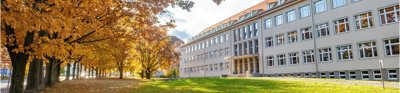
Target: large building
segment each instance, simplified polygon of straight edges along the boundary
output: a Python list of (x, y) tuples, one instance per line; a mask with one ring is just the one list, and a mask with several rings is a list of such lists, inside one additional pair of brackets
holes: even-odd
[[(365, 80), (399, 80), (399, 30), (400, 12), (398, 0), (266, 0), (258, 4), (220, 22), (207, 28), (199, 34), (189, 39), (188, 43), (181, 46), (180, 77), (208, 77), (225, 75), (234, 76), (255, 76), (276, 77), (285, 76), (315, 78), (335, 78)], [(380, 70), (380, 65), (379, 60), (382, 60), (382, 70)]]

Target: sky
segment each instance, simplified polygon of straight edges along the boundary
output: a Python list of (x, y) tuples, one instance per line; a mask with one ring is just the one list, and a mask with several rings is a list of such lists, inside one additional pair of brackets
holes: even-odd
[(172, 8), (168, 8), (169, 11), (172, 12), (172, 15), (175, 20), (175, 24), (178, 26), (173, 29), (169, 29), (171, 30), (167, 33), (170, 35), (176, 36), (186, 42), (190, 38), (196, 35), (206, 28), (223, 20), (239, 12), (259, 3), (263, 1), (264, 0), (227, 0), (223, 1), (220, 5), (217, 6), (213, 1), (214, 0), (193, 0), (195, 4), (194, 5), (190, 12), (189, 12), (178, 7)]

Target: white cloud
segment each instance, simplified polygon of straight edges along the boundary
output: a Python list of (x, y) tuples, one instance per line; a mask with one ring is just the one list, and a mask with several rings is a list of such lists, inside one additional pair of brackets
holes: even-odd
[[(197, 34), (206, 28), (235, 14), (246, 9), (263, 1), (264, 0), (226, 0), (223, 2), (218, 6), (211, 0), (196, 0), (194, 5), (190, 12), (183, 10), (178, 7), (174, 8), (167, 8), (173, 13), (173, 17), (176, 19), (176, 23), (177, 27), (168, 32), (170, 35), (174, 35), (185, 41), (189, 38), (196, 35)], [(180, 33), (184, 33), (180, 31), (183, 31), (189, 35), (190, 36), (179, 36), (183, 34), (177, 34), (177, 30)]]

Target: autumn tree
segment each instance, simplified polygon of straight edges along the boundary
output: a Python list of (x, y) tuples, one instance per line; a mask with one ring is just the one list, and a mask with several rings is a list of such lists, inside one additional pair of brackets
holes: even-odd
[[(1, 3), (1, 35), (2, 44), (7, 48), (12, 61), (13, 71), (10, 90), (9, 93), (21, 93), (23, 90), (23, 85), (25, 69), (27, 63), (32, 61), (34, 67), (42, 64), (35, 65), (35, 62), (46, 62), (48, 68), (46, 74), (46, 79), (50, 85), (55, 81), (59, 73), (61, 63), (66, 63), (70, 62), (69, 58), (72, 56), (70, 51), (87, 50), (88, 44), (114, 38), (115, 32), (137, 34), (134, 29), (143, 27), (143, 24), (154, 23), (156, 19), (155, 15), (163, 12), (166, 7), (176, 4), (174, 0), (137, 0), (129, 2), (126, 0), (70, 0), (66, 1), (60, 0), (2, 0)], [(127, 25), (134, 30), (117, 29), (113, 27), (120, 23), (121, 19), (127, 17), (133, 19), (136, 24)], [(36, 68), (32, 68), (32, 73), (38, 73), (41, 71)], [(27, 86), (33, 85), (37, 87), (37, 83), (29, 83)], [(77, 55), (78, 54), (83, 52), (76, 51)], [(37, 80), (40, 78), (34, 78), (33, 80)]]

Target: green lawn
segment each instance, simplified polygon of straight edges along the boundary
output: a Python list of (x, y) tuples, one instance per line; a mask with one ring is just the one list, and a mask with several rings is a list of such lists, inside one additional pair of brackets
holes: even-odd
[(194, 93), (192, 92), (199, 93), (219, 92), (228, 93), (288, 93), (346, 93), (382, 93), (380, 92), (389, 93), (400, 93), (400, 89), (394, 88), (385, 88), (384, 91), (381, 87), (362, 85), (351, 85), (334, 83), (312, 82), (303, 81), (283, 80), (250, 79), (240, 78), (192, 78), (188, 79), (183, 79), (171, 81), (156, 81), (148, 82), (144, 84), (137, 88), (131, 90), (130, 92), (145, 93)]

